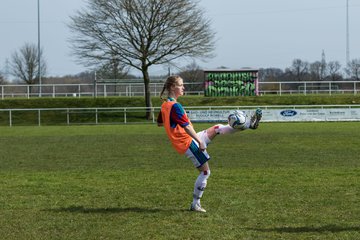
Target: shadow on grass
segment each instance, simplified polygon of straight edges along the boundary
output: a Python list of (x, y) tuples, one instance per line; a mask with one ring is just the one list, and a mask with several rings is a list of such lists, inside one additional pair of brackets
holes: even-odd
[(247, 230), (250, 230), (262, 232), (269, 232), (288, 233), (318, 233), (329, 232), (334, 233), (341, 232), (356, 231), (360, 231), (360, 227), (344, 227), (333, 225), (325, 225), (327, 226), (313, 227), (287, 227), (267, 228), (262, 229), (260, 228), (247, 228)]
[(69, 206), (71, 207), (59, 208), (50, 209), (46, 209), (43, 211), (55, 212), (82, 213), (87, 214), (96, 213), (100, 214), (121, 213), (146, 213), (151, 214), (149, 213), (167, 212), (180, 211), (184, 211), (181, 209), (156, 209), (158, 208), (152, 209), (135, 207), (121, 208), (86, 208), (82, 206)]

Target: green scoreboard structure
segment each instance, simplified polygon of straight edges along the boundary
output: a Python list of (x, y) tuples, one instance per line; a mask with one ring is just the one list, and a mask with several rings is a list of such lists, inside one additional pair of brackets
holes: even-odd
[(205, 87), (204, 92), (205, 96), (212, 96), (210, 97), (219, 96), (254, 96), (258, 95), (258, 69), (242, 69), (238, 70), (222, 69), (217, 70), (204, 70), (205, 82)]

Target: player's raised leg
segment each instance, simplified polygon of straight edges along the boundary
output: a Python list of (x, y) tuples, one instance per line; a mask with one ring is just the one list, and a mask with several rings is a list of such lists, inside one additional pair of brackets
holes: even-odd
[(244, 130), (249, 129), (249, 128), (254, 129), (258, 128), (259, 123), (262, 117), (262, 111), (261, 109), (257, 109), (252, 115), (250, 118), (242, 111), (236, 111), (228, 116), (228, 124), (224, 125), (225, 124), (218, 124), (207, 129), (208, 136), (211, 141), (216, 135), (221, 134), (229, 134), (234, 133), (240, 130)]

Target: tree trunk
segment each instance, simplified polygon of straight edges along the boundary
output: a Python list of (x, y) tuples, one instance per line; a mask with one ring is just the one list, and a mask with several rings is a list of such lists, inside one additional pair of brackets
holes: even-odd
[(152, 105), (151, 99), (150, 86), (150, 80), (148, 71), (148, 67), (143, 67), (142, 70), (143, 77), (145, 90), (145, 97), (146, 109), (146, 119), (150, 120), (152, 117), (152, 109), (151, 111)]

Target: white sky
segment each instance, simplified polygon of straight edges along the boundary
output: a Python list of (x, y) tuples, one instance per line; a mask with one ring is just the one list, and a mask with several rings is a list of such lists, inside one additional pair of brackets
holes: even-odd
[[(205, 8), (206, 15), (212, 22), (213, 29), (217, 34), (216, 57), (206, 62), (196, 62), (203, 68), (210, 69), (225, 66), (231, 68), (240, 68), (245, 67), (262, 68), (275, 67), (283, 69), (290, 66), (293, 59), (298, 58), (311, 62), (321, 60), (321, 54), (324, 49), (327, 61), (339, 61), (344, 67), (346, 59), (346, 0), (200, 0), (200, 6)], [(86, 70), (83, 66), (76, 64), (74, 57), (70, 55), (69, 38), (70, 32), (66, 24), (69, 22), (69, 17), (86, 5), (84, 0), (40, 0), (41, 45), (44, 51), (44, 56), (48, 65), (48, 76), (62, 76), (68, 74), (76, 74)], [(32, 43), (37, 44), (37, 0), (0, 0), (0, 71), (6, 74), (8, 69), (6, 59), (10, 60), (12, 53), (19, 50), (25, 43)], [(360, 0), (349, 0), (350, 50), (350, 59), (360, 58)], [(151, 74), (165, 74), (168, 66), (160, 66), (151, 68)], [(181, 68), (190, 62), (183, 61), (176, 64)], [(179, 70), (173, 67), (172, 72)], [(138, 71), (133, 73), (139, 75)]]

